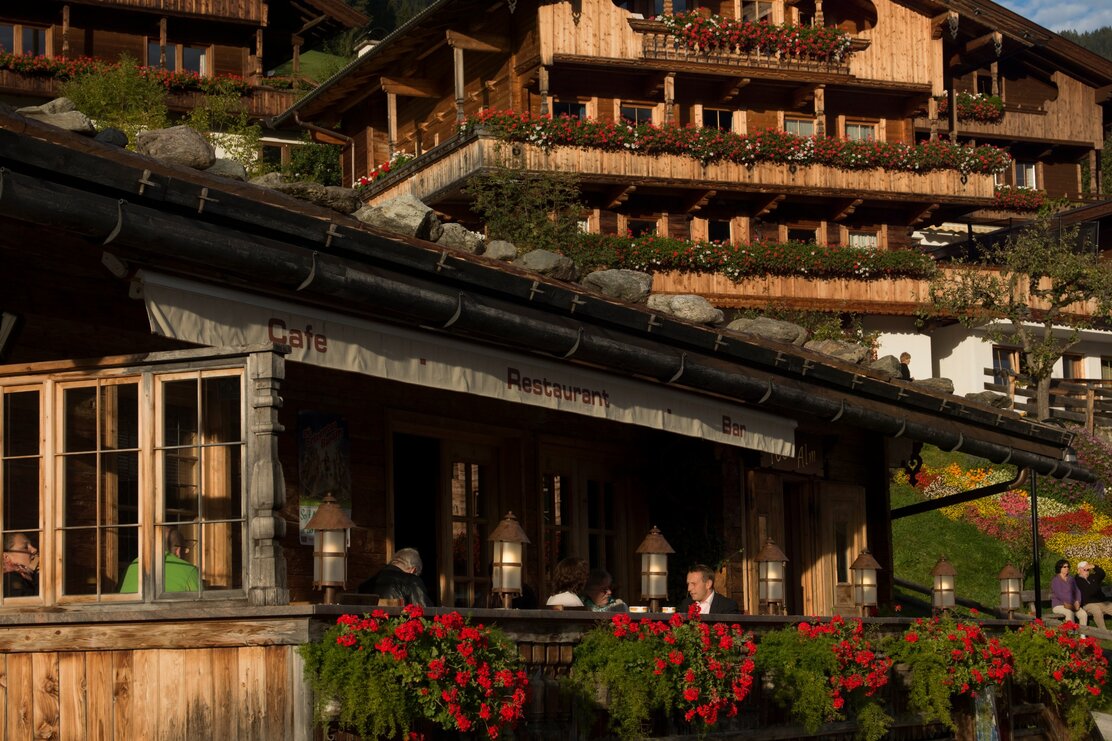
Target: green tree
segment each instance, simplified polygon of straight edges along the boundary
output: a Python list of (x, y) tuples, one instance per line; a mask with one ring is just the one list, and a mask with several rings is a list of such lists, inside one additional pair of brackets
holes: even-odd
[(242, 97), (236, 91), (227, 90), (216, 93), (201, 96), (198, 104), (187, 116), (185, 122), (207, 138), (221, 156), (237, 161), (245, 167), (251, 176), (259, 174), (263, 167), (258, 155), (262, 133), (261, 127), (251, 120)]
[(1063, 228), (1046, 213), (1025, 228), (1004, 240), (982, 246), (979, 261), (959, 261), (933, 281), (930, 290), (931, 301), (937, 313), (956, 316), (964, 326), (982, 328), (993, 342), (1019, 343), (1024, 355), (1026, 373), (1036, 386), (1038, 419), (1049, 418), (1049, 392), (1052, 369), (1061, 356), (1078, 342), (1080, 331), (1093, 326), (1095, 320), (1112, 317), (1112, 265), (1103, 262), (1093, 245), (1078, 245), (1077, 228)]
[(300, 181), (307, 180), (326, 185), (340, 185), (342, 180), (340, 163), (341, 147), (335, 145), (314, 143), (306, 136), (302, 145), (291, 148), (289, 163), (282, 168), (282, 174), (287, 180)]
[(575, 241), (579, 229), (578, 222), (584, 210), (580, 197), (578, 183), (574, 175), (554, 172), (532, 173), (508, 167), (498, 167), (471, 179), (463, 190), (473, 201), (471, 210), (479, 216), (486, 225), (489, 239), (501, 239), (514, 243), (521, 253), (532, 249), (543, 249), (558, 252)]
[(140, 73), (137, 61), (133, 58), (123, 55), (118, 66), (80, 75), (62, 84), (60, 94), (74, 101), (78, 109), (95, 121), (99, 127), (114, 127), (124, 132), (132, 143), (139, 131), (161, 128), (167, 125), (166, 91), (157, 81), (143, 77)]

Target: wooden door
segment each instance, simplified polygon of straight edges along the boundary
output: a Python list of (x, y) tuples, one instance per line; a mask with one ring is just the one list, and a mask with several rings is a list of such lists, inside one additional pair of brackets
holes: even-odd
[(440, 603), (445, 606), (464, 607), (485, 606), (490, 589), (490, 533), (497, 524), (498, 486), (498, 450), (495, 446), (444, 440), (441, 459), (441, 552)]
[(863, 487), (853, 485), (824, 482), (820, 484), (823, 529), (822, 533), (824, 556), (822, 560), (822, 601), (827, 603), (826, 608), (816, 614), (856, 615), (852, 585), (852, 573), (849, 567), (866, 547), (865, 508), (865, 496)]

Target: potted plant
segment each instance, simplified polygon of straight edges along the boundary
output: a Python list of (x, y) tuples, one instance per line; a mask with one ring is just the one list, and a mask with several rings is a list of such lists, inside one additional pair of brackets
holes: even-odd
[(783, 706), (789, 708), (793, 717), (812, 735), (823, 723), (855, 718), (858, 728), (857, 737), (871, 741), (885, 737), (892, 719), (884, 710), (875, 695), (889, 682), (892, 660), (879, 652), (867, 635), (861, 619), (846, 621), (837, 615), (826, 622), (805, 622), (763, 635), (759, 645), (758, 669), (772, 689), (774, 699)]
[(1043, 688), (1057, 707), (1064, 708), (1071, 738), (1079, 739), (1087, 738), (1092, 721), (1091, 711), (1101, 703), (1102, 689), (1108, 675), (1108, 663), (1098, 640), (1079, 636), (1076, 623), (1066, 622), (1056, 627), (1047, 626), (1039, 619), (1005, 635), (1004, 642), (1012, 654), (1016, 679), (1033, 682)]
[(421, 607), (409, 604), (394, 618), (380, 609), (366, 616), (342, 615), (320, 641), (301, 646), (307, 678), (315, 694), (315, 713), (318, 723), (327, 724), (335, 715), (338, 702), (338, 724), (370, 739), (408, 737), (416, 721), (425, 721), (446, 730), (478, 733), (493, 740), (522, 718), (528, 681), (515, 645), (496, 627), (469, 624), (458, 612), (426, 618)]
[(607, 702), (611, 728), (622, 738), (639, 738), (655, 714), (677, 718), (703, 732), (716, 725), (722, 717), (735, 717), (738, 704), (749, 694), (753, 680), (755, 645), (750, 634), (737, 624), (716, 623), (712, 625), (701, 622), (696, 605), (689, 615), (675, 614), (668, 621), (644, 619), (635, 622), (626, 614), (615, 614), (611, 621), (589, 631), (575, 650), (571, 672), (564, 684), (579, 698), (596, 704), (600, 701)]
[(952, 617), (936, 617), (929, 620), (919, 618), (896, 640), (888, 646), (888, 652), (896, 662), (906, 664), (910, 671), (909, 703), (912, 709), (921, 714), (926, 722), (939, 722), (957, 731), (953, 710), (954, 696), (972, 699), (987, 688), (1000, 685), (1013, 673), (1012, 653), (999, 637), (987, 637), (979, 623), (955, 621)]

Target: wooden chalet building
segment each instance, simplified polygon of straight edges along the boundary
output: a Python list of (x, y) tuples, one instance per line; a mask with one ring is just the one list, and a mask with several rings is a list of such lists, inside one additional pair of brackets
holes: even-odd
[[(291, 106), (302, 91), (267, 86), (266, 72), (292, 57), (296, 61), (302, 46), (315, 44), (343, 30), (362, 27), (368, 19), (341, 0), (174, 0), (7, 0), (0, 5), (0, 52), (26, 56), (39, 56), (59, 61), (91, 58), (115, 63), (124, 53), (143, 65), (208, 77), (228, 75), (244, 78), (253, 85), (246, 99), (250, 114), (258, 118), (273, 116)], [(28, 72), (10, 68), (0, 68), (0, 100), (17, 105), (34, 105), (57, 97), (59, 85), (55, 77), (42, 71)], [(169, 108), (180, 111), (192, 109), (195, 95), (184, 93), (171, 96)]]
[[(655, 523), (673, 545), (671, 599), (680, 600), (684, 568), (696, 559), (722, 564), (718, 587), (757, 613), (754, 555), (769, 537), (789, 555), (787, 606), (792, 615), (851, 611), (848, 565), (867, 547), (883, 564), (883, 599), (891, 598), (891, 555), (888, 480), (918, 441), (1012, 463), (1045, 475), (1089, 477), (1063, 458), (1072, 436), (1056, 428), (919, 388), (813, 353), (678, 320), (480, 257), (374, 232), (359, 222), (271, 191), (177, 168), (0, 112), (0, 535), (34, 544), (42, 564), (33, 590), (0, 596), (0, 738), (308, 738), (312, 732), (297, 646), (337, 614), (312, 587), (311, 546), (300, 537), (306, 508), (331, 490), (351, 509), (350, 586), (378, 570), (400, 546), (421, 550), (428, 589), (442, 606), (483, 606), (489, 586), (490, 529), (510, 509), (529, 535), (526, 581), (542, 599), (551, 591), (550, 570), (559, 558), (575, 553), (612, 572), (623, 597), (639, 602), (637, 544)], [(502, 611), (482, 615), (510, 626), (536, 673), (540, 704), (552, 673), (563, 670), (588, 616)], [(201, 579), (196, 591), (168, 591), (161, 554), (169, 531), (180, 533)], [(130, 569), (138, 591), (120, 591)]]

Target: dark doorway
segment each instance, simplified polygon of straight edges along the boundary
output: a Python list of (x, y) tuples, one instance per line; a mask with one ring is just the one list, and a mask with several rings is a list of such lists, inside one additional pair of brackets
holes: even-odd
[(417, 549), (422, 557), (423, 565), (422, 578), (429, 594), (436, 603), (440, 592), (438, 578), (440, 557), (437, 534), (437, 495), (440, 477), (440, 443), (438, 439), (408, 434), (396, 433), (393, 439), (393, 483), (395, 550), (408, 547)]

